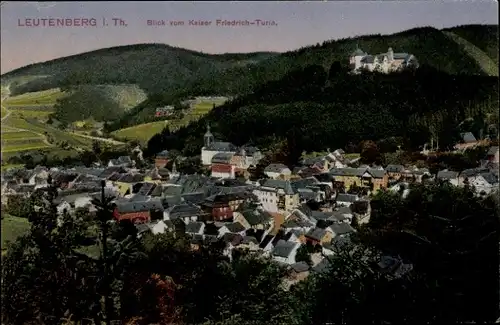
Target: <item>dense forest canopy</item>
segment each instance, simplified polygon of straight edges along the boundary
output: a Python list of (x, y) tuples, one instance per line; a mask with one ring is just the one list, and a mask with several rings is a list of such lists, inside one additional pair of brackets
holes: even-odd
[(469, 126), (478, 138), (481, 129), (487, 130), (485, 118), (497, 112), (498, 92), (498, 78), (485, 76), (450, 75), (423, 64), (418, 70), (389, 74), (366, 73), (359, 75), (352, 75), (339, 68), (338, 62), (334, 62), (328, 72), (321, 66), (315, 65), (292, 71), (279, 80), (266, 83), (255, 89), (252, 94), (240, 97), (214, 109), (204, 118), (180, 129), (167, 137), (158, 135), (151, 139), (148, 146), (151, 153), (166, 149), (184, 150), (185, 155), (196, 155), (202, 146), (206, 124), (209, 123), (214, 131), (226, 140), (238, 145), (249, 143), (266, 148), (277, 138), (287, 140), (295, 157), (303, 151), (321, 151), (330, 148), (344, 148), (350, 143), (358, 144), (362, 140), (378, 140), (394, 137), (402, 138), (402, 148), (414, 150), (433, 140), (438, 141), (441, 148), (447, 148), (459, 141), (460, 124), (468, 118), (475, 118), (480, 122)]

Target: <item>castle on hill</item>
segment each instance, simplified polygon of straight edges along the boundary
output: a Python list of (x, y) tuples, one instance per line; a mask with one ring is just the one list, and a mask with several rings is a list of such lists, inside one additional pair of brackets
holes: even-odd
[(387, 73), (399, 71), (410, 68), (418, 68), (418, 62), (416, 58), (413, 54), (405, 53), (394, 53), (392, 48), (389, 47), (388, 52), (375, 55), (371, 55), (358, 48), (350, 55), (350, 67), (353, 73), (358, 73), (364, 70), (372, 72), (375, 71), (383, 73)]

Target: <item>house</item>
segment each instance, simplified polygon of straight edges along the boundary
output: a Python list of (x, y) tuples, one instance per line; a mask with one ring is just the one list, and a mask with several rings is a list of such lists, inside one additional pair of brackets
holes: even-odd
[(239, 244), (238, 249), (243, 249), (252, 252), (256, 252), (261, 250), (259, 246), (259, 242), (258, 239), (252, 236), (244, 236), (242, 241), (240, 245)]
[(208, 220), (215, 221), (219, 221), (232, 220), (234, 211), (236, 211), (240, 206), (242, 204), (248, 200), (248, 195), (245, 193), (236, 193), (232, 194), (221, 194), (213, 195), (205, 199), (200, 205), (203, 210), (207, 213)]
[(482, 142), (477, 139), (476, 138), (471, 132), (465, 132), (460, 134), (461, 140), (456, 145), (455, 143), (454, 149), (459, 150), (465, 150), (476, 147), (478, 145)]
[(211, 162), (211, 176), (215, 178), (235, 178), (236, 166), (232, 164), (232, 160), (235, 153), (227, 152), (220, 152), (212, 156)]
[(275, 179), (281, 176), (289, 177), (292, 173), (290, 169), (285, 165), (280, 163), (275, 163), (277, 164), (271, 164), (266, 167), (265, 166), (264, 173), (265, 175), (270, 178)]
[(488, 194), (495, 190), (498, 186), (499, 181), (498, 176), (493, 173), (487, 168), (476, 168), (464, 170), (460, 173), (458, 181), (458, 185), (462, 186), (468, 184), (469, 186), (473, 186), (477, 193)]
[(348, 207), (353, 203), (360, 200), (359, 196), (354, 194), (352, 194), (338, 193), (336, 199), (335, 199), (337, 207), (338, 206), (343, 206)]
[(334, 184), (338, 187), (343, 187), (348, 190), (353, 185), (361, 187), (373, 188), (374, 193), (375, 192), (383, 188), (387, 188), (388, 182), (388, 176), (384, 170), (380, 169), (365, 167), (361, 167), (359, 168), (335, 168), (330, 170), (330, 174), (335, 178)]
[(241, 211), (234, 213), (234, 222), (238, 222), (243, 225), (246, 229), (267, 230), (273, 227), (273, 219), (271, 215), (267, 212), (263, 210), (259, 209), (248, 209)]
[(342, 149), (338, 149), (333, 152), (329, 152), (327, 156), (325, 156), (326, 161), (328, 162), (328, 169), (337, 168), (343, 168), (347, 167), (348, 161), (345, 157), (345, 153)]
[(287, 233), (291, 231), (297, 231), (304, 234), (304, 235), (315, 226), (314, 223), (304, 220), (291, 218), (287, 220), (282, 224), (281, 225), (281, 229), (283, 229), (285, 233)]
[(197, 235), (201, 235), (204, 233), (205, 225), (203, 222), (190, 222), (188, 223), (187, 224), (185, 230), (187, 234)]
[(160, 152), (155, 156), (155, 162), (154, 164), (156, 168), (163, 168), (167, 165), (170, 160), (171, 156), (169, 151), (168, 150), (164, 150)]
[(387, 165), (385, 169), (386, 172), (389, 178), (389, 179), (398, 180), (402, 177), (403, 172), (405, 169), (406, 168), (402, 165)]
[(228, 223), (221, 227), (218, 232), (219, 232), (219, 237), (220, 237), (227, 233), (240, 234), (241, 236), (245, 236), (246, 229), (241, 223), (237, 222), (232, 222), (234, 223)]
[(163, 206), (159, 200), (152, 200), (145, 202), (123, 202), (117, 203), (113, 213), (114, 217), (118, 221), (125, 220), (129, 220), (135, 223), (143, 223), (151, 221), (153, 216), (160, 216), (163, 211)]
[(313, 228), (308, 231), (305, 235), (305, 237), (306, 243), (310, 243), (312, 246), (321, 245), (325, 243), (330, 242), (333, 237), (331, 232), (324, 230), (326, 229), (317, 228)]
[(232, 253), (233, 249), (237, 247), (243, 242), (243, 238), (245, 238), (240, 234), (227, 232), (229, 233), (224, 233), (220, 239), (220, 241), (224, 243), (225, 247), (223, 251), (223, 255), (229, 257), (231, 261), (232, 259)]
[(211, 164), (213, 156), (219, 153), (228, 153), (235, 154), (238, 150), (236, 146), (231, 143), (227, 142), (215, 141), (213, 134), (210, 131), (210, 127), (211, 126), (207, 125), (207, 130), (204, 136), (204, 145), (201, 150), (201, 156), (202, 164), (206, 166), (212, 165)]
[(241, 165), (236, 166), (237, 170), (246, 169), (247, 169), (252, 166), (256, 166), (263, 157), (262, 153), (261, 152), (257, 147), (249, 146), (244, 146), (239, 149), (239, 150), (235, 155), (234, 157), (241, 157)]
[(133, 188), (136, 184), (144, 181), (145, 175), (137, 173), (126, 173), (124, 174), (119, 174), (113, 175), (109, 178), (117, 188), (120, 195), (124, 196), (133, 193)]
[(169, 220), (158, 220), (150, 223), (154, 226), (152, 226), (151, 231), (153, 234), (157, 234), (164, 233), (168, 231), (173, 231), (174, 229), (174, 224)]
[(293, 211), (299, 204), (299, 194), (294, 192), (292, 187), (290, 181), (268, 179), (261, 182), (260, 186), (254, 189), (253, 192), (265, 211), (272, 212), (284, 213)]
[(451, 184), (456, 186), (459, 184), (459, 180), (458, 179), (459, 173), (454, 171), (450, 171), (446, 169), (438, 172), (436, 176), (436, 180), (449, 182)]
[(292, 282), (289, 284), (292, 284), (305, 279), (309, 274), (310, 267), (309, 266), (306, 262), (302, 261), (293, 264), (289, 266), (288, 271), (288, 280)]
[(295, 259), (297, 251), (300, 246), (300, 244), (283, 240), (279, 240), (272, 250), (271, 254), (273, 259), (278, 262), (291, 265), (296, 263)]
[(321, 184), (315, 177), (311, 176), (312, 177), (305, 178), (298, 180), (291, 181), (291, 185), (294, 191), (299, 194), (300, 203), (305, 203), (309, 201), (319, 202), (323, 202), (326, 198), (326, 193), (324, 189)]
[(335, 238), (339, 236), (345, 236), (357, 231), (353, 228), (353, 227), (346, 223), (335, 223), (333, 224), (332, 224), (326, 228), (326, 231), (332, 234), (331, 238)]
[(408, 53), (394, 53), (390, 46), (387, 52), (376, 55), (370, 55), (358, 48), (350, 57), (350, 67), (353, 73), (359, 73), (364, 70), (372, 72), (375, 71), (382, 73), (390, 73), (395, 71), (399, 71), (410, 68), (417, 68), (419, 65), (415, 56)]
[(131, 156), (120, 156), (119, 158), (115, 159), (111, 159), (108, 163), (108, 167), (132, 167), (134, 164), (133, 160), (129, 157)]
[(206, 213), (198, 207), (194, 205), (185, 203), (180, 203), (182, 204), (177, 204), (170, 207), (163, 211), (163, 220), (174, 220), (179, 219), (183, 220), (186, 224), (190, 222), (198, 221), (198, 219), (203, 219)]
[(491, 147), (490, 147), (487, 153), (486, 158), (488, 161), (496, 163), (499, 163), (499, 147), (497, 146), (493, 146)]

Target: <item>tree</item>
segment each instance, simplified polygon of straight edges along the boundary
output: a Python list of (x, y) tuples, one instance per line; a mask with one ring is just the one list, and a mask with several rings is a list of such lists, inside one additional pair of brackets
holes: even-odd
[(374, 164), (372, 163), (380, 164), (382, 160), (382, 157), (380, 152), (376, 143), (370, 140), (368, 141), (363, 141), (360, 146), (361, 148), (361, 154), (360, 152), (361, 161), (366, 164)]
[(295, 257), (296, 262), (301, 262), (301, 261), (305, 262), (309, 265), (312, 265), (312, 262), (311, 257), (307, 248), (306, 245), (302, 244), (298, 249), (297, 251), (296, 258)]
[(343, 71), (341, 63), (338, 61), (334, 61), (331, 65), (328, 74), (328, 80), (333, 81), (334, 81), (337, 76)]

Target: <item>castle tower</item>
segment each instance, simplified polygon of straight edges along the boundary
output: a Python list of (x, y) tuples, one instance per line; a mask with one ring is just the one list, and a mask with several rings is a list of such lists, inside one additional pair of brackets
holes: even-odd
[(390, 46), (389, 48), (387, 54), (389, 62), (393, 61), (394, 59), (394, 53), (392, 48)]
[(350, 63), (351, 69), (356, 70), (360, 68), (361, 66), (361, 61), (367, 54), (366, 52), (362, 51), (357, 44), (356, 49), (351, 55), (350, 58)]
[(210, 131), (210, 127), (207, 123), (207, 130), (204, 136), (204, 144), (205, 148), (209, 147), (214, 141), (214, 138), (211, 132)]

